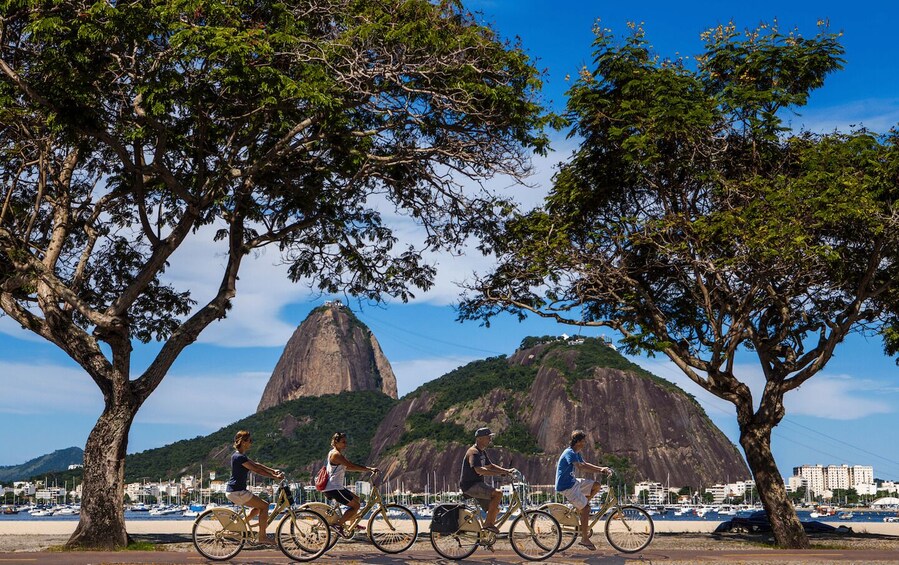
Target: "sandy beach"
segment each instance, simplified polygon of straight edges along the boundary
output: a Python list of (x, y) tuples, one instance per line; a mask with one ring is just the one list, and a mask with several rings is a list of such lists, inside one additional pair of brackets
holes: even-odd
[[(652, 547), (674, 549), (696, 548), (717, 549), (740, 549), (774, 542), (769, 534), (739, 535), (711, 535), (719, 521), (675, 521), (661, 520), (655, 522), (656, 537)], [(58, 521), (5, 521), (0, 521), (0, 552), (40, 551), (63, 545), (77, 526), (76, 520)], [(194, 551), (190, 537), (193, 522), (188, 520), (136, 520), (127, 522), (128, 532), (138, 540), (151, 542), (161, 549), (171, 551)], [(899, 523), (872, 523), (853, 523), (851, 534), (812, 536), (813, 544), (820, 543), (830, 546), (836, 543), (845, 548), (870, 548), (899, 550)], [(419, 520), (419, 531), (426, 534), (429, 524), (428, 520)], [(827, 522), (834, 527), (846, 526), (844, 522)], [(602, 539), (602, 533), (598, 531), (594, 536)]]
[[(22, 521), (0, 521), (0, 536), (19, 535), (38, 535), (61, 536), (70, 535), (74, 530), (78, 522), (74, 520), (60, 521), (40, 521), (36, 520)], [(173, 535), (177, 534), (190, 535), (193, 522), (189, 520), (136, 520), (126, 522), (129, 533), (143, 535), (150, 534)], [(716, 521), (681, 521), (659, 520), (654, 523), (656, 533), (712, 533), (720, 522)], [(870, 534), (895, 536), (899, 542), (899, 523), (857, 522), (850, 525), (855, 534)], [(419, 531), (428, 532), (429, 520), (419, 519)], [(825, 522), (834, 527), (848, 526), (845, 522)]]

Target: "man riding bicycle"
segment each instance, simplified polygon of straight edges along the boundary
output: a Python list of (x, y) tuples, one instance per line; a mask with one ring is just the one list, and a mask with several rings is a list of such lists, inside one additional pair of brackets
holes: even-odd
[(460, 481), (460, 490), (466, 495), (476, 500), (487, 513), (484, 528), (498, 534), (498, 529), (495, 524), (502, 496), (501, 491), (488, 486), (484, 481), (484, 476), (495, 476), (511, 474), (514, 470), (501, 467), (492, 463), (485, 450), (491, 442), (494, 435), (489, 428), (481, 427), (475, 433), (475, 443), (466, 452), (462, 462)]
[(586, 444), (586, 433), (581, 430), (576, 430), (571, 433), (570, 447), (565, 449), (558, 460), (555, 490), (564, 495), (566, 499), (580, 511), (580, 528), (581, 538), (580, 545), (590, 550), (596, 549), (589, 536), (589, 519), (590, 509), (589, 500), (599, 492), (600, 483), (593, 480), (575, 477), (575, 470), (599, 473), (611, 473), (611, 469), (585, 462), (581, 454)]

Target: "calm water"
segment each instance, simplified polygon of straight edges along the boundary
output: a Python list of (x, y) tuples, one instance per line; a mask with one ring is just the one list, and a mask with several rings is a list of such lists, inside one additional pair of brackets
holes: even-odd
[[(835, 516), (831, 516), (824, 518), (810, 518), (811, 511), (805, 510), (800, 510), (796, 512), (801, 521), (818, 521), (848, 523), (871, 522), (883, 522), (884, 517), (897, 515), (896, 511), (888, 511), (854, 510), (852, 519), (842, 520)], [(651, 517), (656, 521), (700, 521), (717, 523), (728, 521), (735, 516), (729, 515), (720, 515), (711, 511), (701, 517), (694, 514), (687, 514), (679, 516), (675, 516), (673, 511), (669, 511), (663, 514), (656, 514)], [(36, 517), (32, 516), (26, 512), (20, 512), (16, 514), (6, 515), (0, 514), (0, 520), (19, 521), (77, 521), (79, 516), (58, 516)], [(125, 520), (176, 520), (193, 521), (194, 517), (184, 517), (179, 514), (172, 514), (161, 516), (150, 515), (146, 512), (139, 512), (125, 511)], [(740, 512), (737, 517), (747, 517), (750, 513)]]

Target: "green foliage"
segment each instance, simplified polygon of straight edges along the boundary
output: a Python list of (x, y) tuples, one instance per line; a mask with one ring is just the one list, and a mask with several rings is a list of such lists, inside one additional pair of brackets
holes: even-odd
[[(621, 332), (626, 353), (663, 353), (700, 387), (734, 404), (741, 433), (765, 439), (784, 416), (784, 395), (820, 372), (849, 332), (882, 331), (887, 352), (899, 352), (899, 217), (894, 213), (899, 184), (899, 134), (880, 135), (864, 130), (823, 134), (788, 130), (782, 119), (805, 104), (813, 91), (843, 65), (839, 36), (822, 25), (812, 38), (768, 24), (742, 33), (731, 23), (704, 34), (705, 47), (695, 64), (658, 57), (639, 26), (621, 40), (597, 26), (593, 68), (585, 68), (570, 90), (567, 116), (580, 146), (558, 174), (543, 206), (508, 221), (497, 245), (498, 265), (473, 285), (459, 312), (462, 319), (487, 319), (505, 312), (521, 317), (533, 313), (575, 326), (605, 326)], [(738, 353), (750, 349), (761, 364), (767, 382), (759, 398), (735, 370)], [(778, 543), (805, 539), (792, 516), (781, 515)], [(761, 495), (774, 505), (782, 495), (783, 484), (769, 481)], [(756, 467), (775, 464), (768, 448), (749, 462)]]
[[(330, 448), (330, 439), (334, 432), (348, 432), (349, 444), (346, 454), (349, 459), (360, 463), (367, 461), (371, 447), (371, 441), (377, 427), (396, 401), (379, 392), (365, 391), (296, 399), (235, 422), (210, 435), (177, 442), (167, 446), (127, 456), (126, 479), (131, 482), (141, 479), (176, 478), (185, 474), (199, 475), (201, 463), (205, 472), (214, 471), (221, 477), (230, 475), (231, 444), (237, 431), (244, 429), (251, 431), (254, 438), (253, 448), (248, 454), (250, 458), (281, 469), (294, 478), (308, 479), (309, 468), (323, 462)], [(292, 421), (293, 430), (288, 433), (284, 431)]]
[[(15, 322), (57, 345), (89, 373), (107, 398), (106, 421), (127, 429), (140, 406), (159, 385), (178, 356), (210, 324), (226, 316), (237, 290), (241, 265), (262, 248), (279, 251), (291, 278), (326, 293), (344, 293), (377, 302), (391, 296), (406, 301), (433, 285), (436, 272), (427, 251), (461, 251), (472, 237), (484, 239), (483, 251), (512, 208), (508, 199), (470, 188), (498, 174), (524, 179), (531, 152), (546, 153), (548, 138), (543, 129), (556, 119), (544, 113), (539, 98), (540, 74), (522, 48), (504, 40), (455, 0), (301, 0), (291, 1), (158, 0), (86, 3), (69, 0), (8, 0), (0, 3), (0, 179), (0, 304)], [(175, 251), (187, 242), (220, 255), (219, 285), (200, 297), (188, 281), (164, 283), (164, 272), (185, 257)], [(75, 537), (115, 546), (125, 539), (124, 523), (109, 524), (108, 517), (87, 516)], [(96, 468), (87, 462), (102, 504), (86, 505), (85, 513), (121, 503), (121, 484), (102, 484), (121, 470)], [(165, 342), (142, 374), (129, 374), (134, 340)], [(92, 434), (88, 453), (116, 453), (125, 448), (124, 434)], [(393, 216), (409, 217), (427, 235), (400, 249)], [(147, 466), (150, 474), (178, 468), (161, 464)], [(179, 445), (184, 461), (199, 454)]]
[(537, 369), (533, 366), (511, 365), (503, 355), (473, 362), (454, 370), (439, 378), (426, 383), (408, 395), (413, 398), (428, 393), (435, 396), (433, 410), (435, 414), (451, 406), (480, 398), (496, 388), (503, 388), (513, 392), (528, 391), (535, 377)]
[(601, 446), (595, 446), (597, 453), (600, 453), (597, 459), (597, 465), (608, 467), (614, 471), (610, 479), (610, 483), (614, 488), (632, 486), (640, 480), (640, 474), (636, 468), (627, 457), (606, 453), (602, 453)]
[(516, 452), (531, 455), (542, 454), (543, 450), (538, 444), (536, 439), (531, 433), (529, 429), (514, 418), (516, 412), (507, 408), (507, 413), (512, 416), (508, 427), (502, 432), (502, 436), (499, 442), (503, 447)]

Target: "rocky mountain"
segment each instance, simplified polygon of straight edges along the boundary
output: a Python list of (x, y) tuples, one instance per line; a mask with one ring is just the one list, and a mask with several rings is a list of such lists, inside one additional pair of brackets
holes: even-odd
[(257, 410), (259, 412), (297, 398), (319, 396), (344, 392), (373, 390), (380, 391), (392, 398), (397, 398), (396, 378), (374, 335), (348, 308), (338, 301), (334, 301), (313, 310), (295, 331), (286, 346), (261, 397)]
[(65, 470), (71, 465), (81, 465), (83, 461), (83, 449), (76, 447), (71, 447), (53, 452), (33, 459), (20, 465), (0, 467), (0, 482), (7, 483), (14, 481), (25, 480), (37, 475)]
[[(408, 488), (421, 488), (428, 482), (456, 486), (463, 451), (472, 443), (474, 429), (487, 425), (496, 433), (493, 457), (499, 463), (521, 469), (532, 484), (553, 484), (556, 461), (574, 429), (586, 430), (590, 443), (584, 454), (586, 461), (599, 461), (616, 468), (624, 481), (654, 480), (680, 486), (699, 486), (751, 477), (746, 465), (737, 449), (709, 419), (694, 399), (671, 383), (654, 376), (623, 358), (600, 340), (588, 339), (576, 345), (554, 341), (519, 350), (509, 358), (497, 358), (463, 367), (412, 392), (391, 410), (374, 435), (371, 459), (387, 471), (392, 480), (400, 481)], [(485, 374), (493, 374), (499, 385), (491, 388), (481, 386)]]
[(175, 477), (199, 472), (199, 465), (226, 475), (231, 440), (238, 429), (252, 430), (255, 440), (251, 457), (284, 470), (293, 478), (308, 481), (322, 464), (333, 431), (349, 432), (351, 460), (381, 467), (392, 487), (401, 483), (406, 489), (423, 490), (428, 485), (456, 490), (462, 454), (473, 441), (474, 430), (487, 424), (497, 433), (491, 454), (496, 462), (521, 469), (532, 484), (554, 483), (556, 461), (574, 428), (587, 430), (589, 441), (584, 458), (615, 468), (617, 481), (630, 485), (643, 479), (675, 485), (697, 487), (749, 478), (750, 474), (737, 448), (714, 426), (695, 399), (671, 383), (657, 377), (625, 359), (601, 340), (562, 341), (551, 338), (527, 338), (514, 354), (472, 362), (426, 384), (397, 401), (377, 390), (298, 398), (257, 413), (208, 436), (129, 456), (125, 469), (129, 477)]

